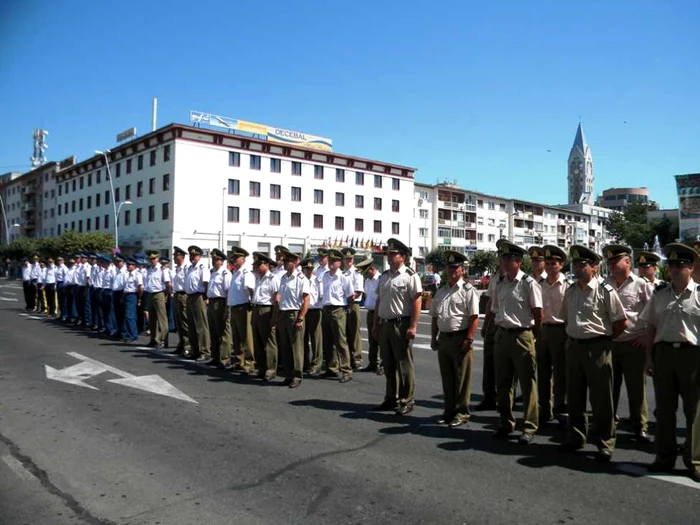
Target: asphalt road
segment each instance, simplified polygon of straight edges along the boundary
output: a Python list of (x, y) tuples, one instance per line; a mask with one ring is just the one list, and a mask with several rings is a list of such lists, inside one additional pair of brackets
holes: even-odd
[[(530, 446), (492, 441), (490, 435), (498, 420), (495, 412), (477, 413), (467, 427), (452, 429), (437, 426), (434, 421), (441, 412), (441, 391), (436, 356), (429, 348), (429, 319), (423, 315), (414, 352), (418, 377), (416, 410), (406, 418), (370, 411), (383, 399), (383, 377), (357, 372), (353, 381), (343, 385), (331, 380), (305, 380), (300, 388), (291, 390), (278, 383), (268, 386), (247, 378), (174, 359), (164, 354), (108, 341), (55, 322), (30, 318), (21, 309), (21, 290), (15, 282), (0, 282), (0, 524), (79, 523), (100, 524), (341, 523), (631, 523), (695, 523), (700, 509), (700, 488), (682, 476), (646, 476), (643, 466), (652, 461), (652, 447), (638, 447), (623, 426), (611, 465), (601, 465), (593, 460), (594, 447), (573, 456), (557, 454), (556, 444), (563, 438), (555, 426), (543, 428)], [(73, 366), (87, 375), (106, 366), (102, 373), (84, 381), (89, 387), (48, 379), (46, 365), (58, 371)], [(143, 376), (159, 376), (156, 386), (167, 380), (175, 397), (136, 389), (128, 385)], [(476, 346), (473, 403), (480, 401), (481, 341)], [(653, 391), (649, 384), (650, 410), (654, 408)]]

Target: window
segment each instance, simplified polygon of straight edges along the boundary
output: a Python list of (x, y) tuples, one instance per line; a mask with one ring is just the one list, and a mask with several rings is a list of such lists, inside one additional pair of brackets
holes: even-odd
[(86, 231), (91, 231), (91, 224), (92, 222), (90, 218), (89, 218), (87, 219), (86, 220)]
[(337, 167), (336, 172), (336, 182), (345, 182), (345, 170), (343, 169), (338, 169)]
[(132, 171), (132, 159), (127, 159), (126, 162), (126, 174), (130, 174)]
[(236, 152), (229, 152), (229, 166), (234, 167), (240, 167), (240, 153)]
[(360, 172), (356, 172), (356, 185), (364, 185), (364, 173)]
[(364, 228), (364, 223), (363, 219), (356, 218), (355, 221), (355, 231), (358, 232), (363, 232)]
[(292, 175), (294, 175), (301, 176), (302, 172), (302, 167), (301, 162), (296, 161), (292, 161), (291, 166), (292, 164)]
[(120, 188), (116, 188), (115, 190), (114, 188), (114, 199), (115, 203), (121, 201), (120, 196)]
[(83, 220), (79, 220), (78, 225), (78, 231), (81, 232), (83, 231)]
[(377, 211), (381, 211), (382, 209), (382, 199), (380, 198), (374, 198), (374, 210)]
[(155, 207), (154, 205), (150, 205), (148, 209), (148, 213), (149, 217), (148, 218), (149, 222), (154, 222), (155, 220)]
[(60, 223), (57, 227), (57, 231), (58, 235), (61, 235), (61, 227)]
[(76, 211), (76, 202), (74, 199), (71, 203), (71, 213), (75, 213)]
[(126, 210), (124, 213), (124, 226), (129, 226), (131, 221), (130, 212), (131, 214), (130, 210)]
[[(392, 212), (399, 212), (399, 200), (392, 200)], [(396, 180), (398, 179), (393, 179)]]
[(427, 237), (428, 233), (428, 229), (426, 228), (419, 228), (419, 237)]
[(260, 170), (261, 168), (261, 157), (257, 155), (251, 155), (250, 158), (250, 169), (255, 170)]
[(98, 207), (100, 206), (100, 201), (101, 195), (99, 192), (95, 197), (95, 206)]
[(143, 181), (139, 181), (137, 184), (137, 197), (142, 197), (143, 195)]
[(156, 156), (157, 154), (155, 150), (152, 150), (150, 153), (149, 164), (150, 166), (154, 166), (156, 163)]
[(52, 208), (50, 211), (50, 218), (54, 218), (55, 214), (55, 209)]
[(358, 208), (364, 208), (364, 196), (360, 195), (356, 195), (355, 200), (355, 207)]
[(77, 181), (74, 179), (72, 182), (72, 190), (74, 193), (77, 189), (76, 184), (77, 186)]
[(495, 234), (489, 234), (488, 237), (488, 241), (491, 242), (495, 242)]
[(477, 205), (479, 208), (483, 208), (484, 207), (484, 203), (483, 200), (477, 200)]
[(59, 186), (58, 189), (58, 195), (61, 196), (62, 196), (62, 186)]
[(344, 206), (345, 201), (344, 200), (344, 193), (336, 192), (335, 197), (335, 202), (336, 206)]
[(488, 209), (491, 210), (495, 210), (495, 203), (493, 202), (488, 202)]
[(92, 185), (92, 174), (88, 174), (88, 187), (91, 187)]
[(344, 217), (336, 216), (335, 219), (335, 229), (338, 230), (344, 230)]
[(314, 178), (320, 180), (324, 179), (324, 167), (319, 165), (314, 165)]
[(169, 204), (170, 203), (166, 202), (162, 204), (162, 220), (168, 220), (169, 218)]
[(240, 193), (240, 181), (236, 179), (229, 179), (228, 182), (228, 193), (231, 195), (239, 195)]
[(281, 160), (279, 159), (271, 158), (270, 161), (270, 171), (274, 173), (280, 173), (281, 171)]
[(482, 242), (483, 242), (483, 233), (477, 233), (477, 241)]
[(156, 181), (155, 177), (149, 179), (149, 194), (155, 194), (156, 185)]
[(126, 185), (125, 188), (125, 200), (130, 200), (131, 196), (131, 187), (130, 185)]
[(99, 217), (95, 217), (95, 229), (98, 230), (100, 229), (100, 217), (98, 216)]
[(392, 178), (392, 189), (395, 190), (400, 190), (400, 179), (398, 179), (394, 178), (393, 180)]
[(272, 210), (270, 212), (270, 225), (274, 225), (273, 226), (282, 224), (281, 223), (281, 215), (280, 211)]
[(142, 170), (143, 168), (143, 154), (137, 156), (137, 170)]
[(281, 186), (276, 184), (271, 184), (270, 187), (270, 198), (273, 199), (280, 199), (281, 197)]
[(104, 216), (104, 229), (109, 229), (109, 216), (110, 215), (106, 214)]
[(292, 212), (291, 215), (291, 227), (301, 227), (301, 214), (296, 212)]
[(165, 145), (163, 151), (163, 162), (167, 162), (170, 160), (171, 150), (171, 146), (169, 145)]
[(488, 226), (495, 226), (495, 218), (489, 218), (488, 221)]
[(374, 226), (374, 233), (382, 233), (382, 224), (381, 220), (375, 220), (374, 223), (373, 228)]
[(291, 200), (294, 201), (301, 201), (301, 188), (299, 187), (292, 187), (291, 190)]
[(382, 176), (380, 175), (374, 175), (374, 187), (377, 188), (382, 188)]
[[(101, 182), (101, 170), (97, 170), (96, 175), (96, 184), (100, 184)], [(120, 174), (119, 173), (119, 165), (117, 165), (117, 174)], [(120, 175), (116, 175), (118, 176)]]
[(425, 219), (429, 218), (428, 217), (428, 210), (425, 210), (421, 209), (420, 212), (420, 218)]
[(142, 222), (142, 208), (138, 208), (136, 211), (136, 222), (137, 224), (141, 224)]
[(91, 209), (92, 205), (92, 196), (88, 196), (87, 198), (86, 205), (87, 209)]
[(84, 177), (80, 177), (79, 182), (79, 186), (81, 190), (84, 188)]
[(169, 174), (164, 174), (162, 178), (162, 187), (163, 191), (169, 191), (170, 185), (170, 179)]
[(400, 227), (398, 222), (392, 222), (392, 234), (397, 235), (400, 233)]
[(260, 222), (260, 209), (249, 208), (249, 223), (252, 224), (259, 224)]
[(238, 223), (240, 219), (239, 216), (239, 207), (234, 207), (230, 206), (227, 208), (227, 212), (228, 222), (231, 222)]
[(249, 195), (252, 197), (260, 197), (260, 183), (258, 182), (250, 182), (249, 187)]
[(314, 203), (319, 204), (323, 204), (324, 197), (323, 196), (323, 190), (314, 190)]
[(323, 227), (323, 215), (315, 214), (314, 215), (314, 228), (317, 229), (322, 229)]
[(506, 205), (504, 203), (500, 203), (499, 206), (499, 210), (503, 212), (506, 211)]
[(75, 231), (75, 221), (71, 221), (71, 230), (74, 231)]

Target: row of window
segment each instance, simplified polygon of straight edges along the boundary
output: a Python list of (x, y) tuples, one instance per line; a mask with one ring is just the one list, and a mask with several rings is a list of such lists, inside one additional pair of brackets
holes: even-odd
[[(80, 232), (87, 231), (92, 231), (94, 225), (94, 230), (100, 230), (101, 223), (100, 221), (101, 217), (97, 216), (93, 221), (90, 217), (84, 220), (70, 221), (70, 228), (67, 222), (63, 224), (63, 231), (71, 230)], [(166, 202), (161, 205), (161, 220), (168, 220), (170, 215), (169, 204), (170, 203)], [(129, 226), (132, 222), (132, 210), (125, 210), (122, 217), (123, 222), (123, 226)], [(148, 207), (148, 222), (155, 222), (156, 218), (156, 206), (152, 205)], [(138, 207), (135, 211), (135, 224), (143, 224), (143, 209)], [(102, 226), (105, 230), (110, 228), (110, 214), (105, 214), (103, 219)], [(60, 224), (58, 226), (58, 234), (61, 234), (62, 228)]]
[[(227, 221), (233, 223), (240, 223), (240, 208), (235, 206), (229, 206), (227, 209)], [(248, 208), (248, 224), (261, 224), (261, 210), (256, 208)], [(274, 226), (281, 226), (281, 211), (275, 210), (270, 210), (269, 221), (269, 225)], [(324, 229), (324, 216), (319, 214), (313, 214), (313, 227), (316, 229)], [(301, 213), (293, 212), (290, 215), (290, 227), (301, 227)], [(335, 230), (341, 231), (345, 231), (345, 218), (340, 216), (335, 216)], [(354, 232), (364, 232), (364, 219), (356, 218)], [(382, 220), (375, 220), (373, 223), (373, 233), (382, 233)], [(392, 234), (396, 235), (400, 235), (400, 223), (396, 222), (392, 222)]]

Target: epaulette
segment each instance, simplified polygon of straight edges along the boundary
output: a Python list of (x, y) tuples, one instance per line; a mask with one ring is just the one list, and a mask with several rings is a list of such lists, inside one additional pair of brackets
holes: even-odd
[(610, 284), (603, 282), (602, 281), (601, 285), (603, 288), (609, 292), (613, 292), (614, 290), (614, 289)]
[(668, 286), (668, 283), (664, 281), (661, 281), (656, 287), (654, 293), (658, 292), (664, 289)]
[(696, 288), (696, 291), (700, 292), (700, 286), (699, 284)]
[(406, 272), (407, 274), (412, 276), (413, 274), (414, 276), (416, 272), (412, 269), (411, 268), (407, 268)]
[(387, 270), (383, 271), (381, 275), (383, 275), (387, 274), (390, 270), (388, 268)]
[(642, 276), (642, 279), (647, 283), (651, 284), (651, 282), (646, 276)]
[(532, 276), (526, 275), (525, 279), (526, 283), (530, 284), (534, 282), (535, 282), (535, 280)]
[(565, 279), (565, 281), (569, 286), (573, 286), (574, 285), (576, 281), (572, 279)]

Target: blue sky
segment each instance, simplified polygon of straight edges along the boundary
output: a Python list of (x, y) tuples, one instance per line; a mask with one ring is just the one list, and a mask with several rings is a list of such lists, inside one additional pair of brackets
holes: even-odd
[(150, 129), (150, 98), (159, 98), (159, 125), (187, 121), (190, 108), (333, 138), (335, 151), (416, 167), (421, 183), (455, 178), (462, 188), (552, 204), (566, 202), (566, 164), (580, 116), (594, 155), (596, 193), (612, 186), (647, 186), (663, 207), (676, 207), (674, 174), (700, 172), (700, 30), (700, 3), (692, 0), (657, 1), (637, 0), (570, 2), (441, 2), (395, 1), (140, 2), (9, 0), (0, 4), (0, 107), (4, 124), (0, 133), (0, 173), (29, 167), (33, 127), (49, 129), (49, 159), (59, 160), (75, 153), (82, 160), (95, 150), (113, 146), (116, 133), (134, 125), (143, 133)]

